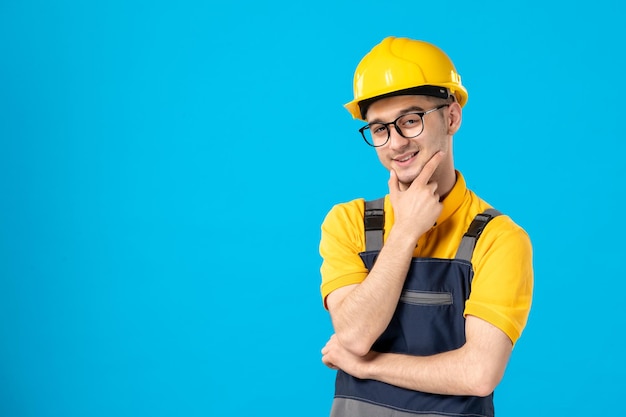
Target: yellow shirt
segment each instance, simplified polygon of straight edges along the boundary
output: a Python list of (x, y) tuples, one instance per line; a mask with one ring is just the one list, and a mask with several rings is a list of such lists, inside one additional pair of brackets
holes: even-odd
[[(472, 258), (474, 274), (470, 296), (466, 303), (464, 314), (478, 317), (501, 329), (515, 343), (520, 336), (526, 324), (531, 304), (533, 285), (532, 248), (528, 234), (507, 216), (501, 215), (491, 220), (477, 242)], [(320, 253), (323, 259), (321, 270), (322, 279), (321, 292), (324, 303), (328, 294), (343, 286), (362, 283), (369, 273), (358, 253), (365, 251), (365, 237), (363, 221), (364, 211), (364, 199), (357, 199), (349, 202), (335, 205), (326, 216), (321, 229)], [(457, 170), (457, 182), (443, 202), (443, 209), (434, 227), (420, 237), (413, 257), (454, 259), (462, 237), (476, 215), (491, 207), (466, 187), (463, 176)], [(387, 194), (384, 204), (385, 213), (384, 240), (386, 239), (394, 221), (393, 209)]]

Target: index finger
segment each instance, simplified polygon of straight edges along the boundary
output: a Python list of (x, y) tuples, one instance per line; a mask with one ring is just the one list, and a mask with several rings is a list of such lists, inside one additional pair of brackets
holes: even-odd
[(445, 155), (443, 151), (439, 151), (433, 155), (427, 162), (424, 166), (419, 174), (414, 181), (424, 185), (427, 185), (436, 169), (443, 159)]

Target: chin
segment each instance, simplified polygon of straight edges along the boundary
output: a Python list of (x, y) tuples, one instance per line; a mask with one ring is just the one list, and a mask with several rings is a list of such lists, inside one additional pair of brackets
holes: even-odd
[(415, 172), (415, 170), (410, 170), (412, 171), (406, 171), (399, 174), (399, 181), (407, 184), (410, 184), (416, 179), (419, 174), (419, 172)]
[(413, 176), (405, 176), (399, 177), (399, 182), (407, 187), (409, 187), (416, 178), (418, 176), (414, 175), (411, 175)]

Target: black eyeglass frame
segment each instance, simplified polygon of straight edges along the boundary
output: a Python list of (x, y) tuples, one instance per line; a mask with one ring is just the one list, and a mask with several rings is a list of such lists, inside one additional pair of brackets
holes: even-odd
[[(428, 114), (449, 106), (451, 104), (447, 103), (426, 111), (420, 112), (411, 112), (404, 114), (400, 116), (392, 122), (384, 123), (379, 122), (368, 124), (360, 128), (359, 131), (361, 135), (364, 140), (369, 146), (375, 147), (380, 147), (385, 145), (390, 141), (391, 132), (388, 126), (393, 125), (398, 134), (403, 137), (409, 139), (414, 138), (420, 135), (424, 130), (424, 116)], [(421, 130), (416, 135), (410, 136), (405, 136), (402, 132), (401, 128), (396, 123), (402, 118), (409, 115), (419, 115), (421, 122)], [(382, 125), (386, 127), (387, 133), (387, 139), (383, 143), (379, 145), (375, 145), (366, 139), (365, 131), (370, 129), (374, 125)]]

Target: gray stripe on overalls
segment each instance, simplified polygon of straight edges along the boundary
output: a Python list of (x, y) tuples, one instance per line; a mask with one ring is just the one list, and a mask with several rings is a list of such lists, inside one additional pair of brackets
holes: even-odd
[[(421, 417), (441, 417), (443, 413), (430, 413), (427, 411), (421, 411), (417, 413), (413, 412), (408, 412), (357, 400), (346, 398), (335, 398), (331, 412), (331, 416), (342, 416), (346, 415), (350, 416), (369, 417), (415, 417), (418, 415)], [(446, 413), (445, 416), (456, 417), (483, 417), (475, 414), (460, 414)]]

